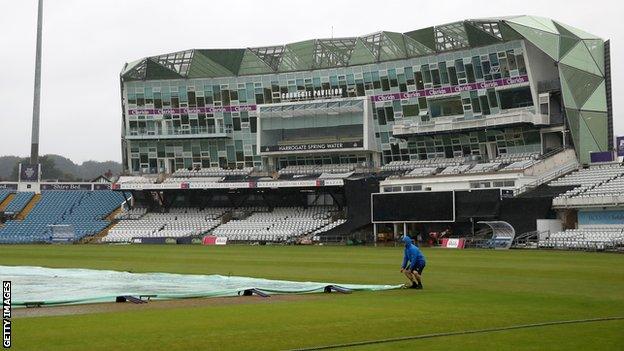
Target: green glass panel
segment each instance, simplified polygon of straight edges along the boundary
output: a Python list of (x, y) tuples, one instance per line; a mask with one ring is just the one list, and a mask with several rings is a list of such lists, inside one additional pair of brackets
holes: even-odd
[(604, 42), (599, 39), (594, 39), (592, 40), (585, 40), (583, 41), (589, 52), (596, 63), (598, 67), (604, 76), (605, 69), (604, 71)]
[(600, 149), (594, 151), (605, 151), (608, 146), (608, 120), (606, 112), (599, 112), (581, 111), (581, 118), (584, 123), (587, 127), (589, 132), (595, 143)]
[(547, 32), (557, 35), (559, 33), (551, 20), (544, 18), (533, 16), (520, 16), (520, 17), (509, 19), (505, 22), (513, 23), (528, 27)]
[(434, 27), (430, 27), (417, 30), (404, 33), (407, 36), (424, 45), (430, 49), (435, 51), (436, 47), (434, 33)]
[(577, 105), (573, 95), (567, 82), (563, 76), (560, 71), (560, 75), (561, 89), (563, 98), (564, 106), (568, 108), (569, 108), (577, 109), (581, 107)]
[(380, 61), (404, 58), (407, 56), (403, 39), (403, 35), (401, 33), (387, 32), (383, 32), (382, 35), (380, 50)]
[(600, 147), (597, 142), (594, 138), (589, 128), (586, 123), (584, 118), (581, 117), (579, 120), (579, 140), (580, 144), (577, 149), (581, 163), (589, 163), (589, 155), (591, 152), (604, 151)]
[(552, 33), (559, 34), (558, 30), (555, 26), (553, 21), (549, 18), (537, 16), (528, 16), (530, 17), (535, 21), (539, 23), (546, 28), (548, 28)]
[(312, 69), (314, 61), (315, 40), (307, 40), (309, 41), (300, 42), (286, 45), (285, 50), (278, 68), (281, 71), (291, 71)]
[(501, 32), (502, 37), (504, 41), (509, 41), (513, 40), (522, 39), (522, 36), (517, 33), (519, 32), (517, 32), (504, 22), (499, 22), (499, 28)]
[(607, 112), (607, 104), (606, 95), (605, 82), (603, 81), (596, 89), (592, 95), (590, 96), (582, 107), (582, 110), (597, 111), (602, 111)]
[(279, 64), (281, 60), (281, 57), (284, 51), (284, 46), (267, 46), (269, 47), (264, 47), (248, 48), (248, 50), (252, 52), (269, 66), (272, 70), (277, 71)]
[(390, 40), (398, 47), (403, 50), (405, 49), (403, 34), (394, 32), (383, 32), (385, 39), (389, 39)]
[(245, 50), (240, 66), (238, 73), (240, 75), (250, 75), (259, 74), (272, 73), (273, 71), (268, 65), (255, 54), (249, 50)]
[(469, 22), (465, 22), (465, 27), (468, 38), (470, 45), (475, 47), (478, 46), (483, 46), (498, 43), (501, 41), (492, 35), (478, 28)]
[(576, 100), (574, 100), (574, 96), (571, 91), (569, 86), (562, 74), (559, 71), (559, 79), (561, 82), (561, 93), (563, 96), (563, 102), (566, 107), (571, 108), (579, 108), (581, 107), (576, 104)]
[(376, 61), (379, 59), (380, 47), (381, 47), (382, 33), (378, 32), (379, 33), (375, 33), (368, 35), (359, 38), (362, 42), (369, 50), (373, 55)]
[(429, 54), (434, 53), (434, 51), (428, 47), (405, 35), (404, 36), (405, 43), (407, 55), (410, 57), (421, 56)]
[(128, 63), (124, 69), (121, 74), (124, 75), (128, 72), (133, 69), (140, 64), (144, 62), (145, 59), (141, 59), (139, 60), (138, 60)]
[(561, 36), (566, 36), (572, 38), (574, 38), (579, 40), (582, 38), (580, 38), (575, 34), (564, 27), (560, 24), (556, 22), (553, 22), (558, 31)]
[(375, 59), (370, 51), (364, 44), (361, 39), (358, 39), (351, 56), (349, 61), (349, 65), (354, 65), (371, 63), (375, 62)]
[(580, 124), (579, 120), (580, 118), (580, 114), (578, 110), (566, 108), (566, 112), (567, 120), (574, 144), (578, 151), (580, 147), (580, 132), (579, 127), (580, 129)]
[[(575, 68), (563, 64), (559, 64), (560, 72), (568, 87), (577, 106), (582, 106), (600, 84), (603, 80), (603, 78)], [(564, 99), (564, 103), (568, 106), (567, 102)]]
[(335, 39), (320, 39), (315, 41), (314, 54), (313, 52), (314, 64), (314, 68), (327, 68), (331, 67), (344, 66), (348, 65), (348, 62), (356, 42), (357, 38), (339, 38)]
[(564, 57), (574, 46), (578, 44), (580, 40), (574, 37), (566, 36), (561, 35), (560, 38), (559, 57)]
[(138, 63), (134, 65), (131, 69), (127, 69), (123, 75), (123, 79), (127, 81), (134, 80), (144, 80), (146, 77), (146, 71), (147, 63), (148, 59), (144, 59), (139, 61), (138, 62)]
[(150, 59), (147, 59), (146, 66), (146, 79), (178, 79), (183, 77), (175, 72), (155, 62)]
[(234, 73), (217, 63), (208, 58), (198, 51), (196, 51), (193, 56), (188, 73), (188, 77), (191, 78), (217, 77), (230, 76), (234, 75)]
[(510, 26), (529, 41), (552, 58), (555, 60), (558, 60), (559, 50), (559, 35), (540, 30), (527, 27), (523, 25), (519, 25), (515, 23), (509, 23)]
[(586, 32), (574, 27), (565, 24), (560, 22), (555, 23), (564, 28), (569, 32), (573, 33), (573, 34), (581, 39), (600, 39), (600, 38), (592, 34)]
[(575, 46), (562, 58), (560, 62), (564, 64), (581, 70), (587, 72), (600, 76), (603, 74), (598, 68), (594, 60), (583, 42), (580, 42)]
[(195, 55), (198, 52), (227, 69), (235, 75), (238, 71), (246, 49), (211, 49), (209, 50), (196, 50)]

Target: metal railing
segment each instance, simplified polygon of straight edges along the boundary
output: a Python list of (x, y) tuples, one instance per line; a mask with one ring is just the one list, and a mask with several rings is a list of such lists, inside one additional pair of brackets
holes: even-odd
[[(530, 183), (526, 184), (519, 188), (514, 191), (514, 196), (517, 196), (527, 191), (535, 188), (540, 185), (555, 179), (576, 169), (578, 169), (578, 163), (574, 162), (576, 163), (571, 163), (563, 167), (550, 172), (542, 176), (536, 180)], [(555, 155), (553, 154), (542, 159), (545, 159)], [(560, 150), (555, 153), (562, 152)]]
[(231, 129), (221, 126), (218, 128), (215, 126), (211, 126), (207, 127), (200, 127), (180, 128), (176, 128), (169, 130), (152, 130), (145, 128), (133, 128), (129, 129), (127, 135), (130, 136), (168, 136), (191, 135), (199, 135), (224, 134), (231, 133)]
[(532, 231), (517, 235), (514, 239), (512, 243), (512, 248), (538, 248), (539, 238), (542, 236), (548, 237), (550, 234), (550, 230), (543, 231), (539, 231), (535, 230), (537, 231)]
[(589, 251), (598, 251), (613, 250), (624, 247), (624, 240), (593, 241), (567, 238), (555, 239), (550, 239), (539, 241), (538, 246), (539, 248), (552, 249), (572, 250)]
[(549, 115), (536, 114), (525, 108), (519, 108), (495, 115), (481, 116), (477, 118), (467, 119), (464, 117), (456, 117), (452, 118), (438, 117), (430, 121), (425, 122), (406, 122), (394, 124), (393, 131), (394, 135), (413, 134), (432, 132), (438, 132), (458, 129), (477, 128), (484, 128), (492, 126), (504, 125), (518, 123), (530, 123), (536, 125), (549, 125)]

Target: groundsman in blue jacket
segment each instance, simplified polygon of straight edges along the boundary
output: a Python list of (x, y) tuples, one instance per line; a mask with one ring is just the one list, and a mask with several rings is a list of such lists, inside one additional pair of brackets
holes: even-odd
[(412, 239), (405, 234), (402, 239), (405, 244), (403, 262), (401, 266), (401, 272), (409, 279), (412, 284), (407, 287), (415, 289), (423, 289), (422, 280), (422, 273), (426, 265), (426, 261), (424, 256), (417, 246), (413, 244)]

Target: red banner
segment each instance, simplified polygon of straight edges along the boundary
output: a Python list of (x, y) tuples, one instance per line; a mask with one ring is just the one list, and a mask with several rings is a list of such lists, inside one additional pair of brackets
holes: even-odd
[(463, 238), (443, 238), (442, 240), (442, 244), (441, 246), (446, 248), (463, 249), (465, 244), (465, 239)]

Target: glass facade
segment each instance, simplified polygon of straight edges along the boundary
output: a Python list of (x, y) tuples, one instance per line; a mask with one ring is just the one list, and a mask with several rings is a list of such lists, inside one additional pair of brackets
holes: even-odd
[(486, 149), (488, 144), (495, 144), (499, 154), (528, 153), (541, 153), (541, 141), (539, 129), (527, 127), (511, 127), (506, 128), (492, 129), (462, 133), (453, 133), (428, 136), (416, 136), (407, 138), (406, 149), (398, 148), (399, 156), (393, 154), (391, 159), (387, 158), (386, 161), (411, 160), (419, 160), (431, 158), (450, 158), (469, 155), (480, 156), (486, 156)]
[[(191, 50), (148, 58), (126, 65), (121, 75), (124, 112), (124, 160), (129, 170), (154, 172), (192, 166), (223, 167), (264, 166), (262, 157), (257, 154), (258, 106), (292, 101), (355, 97), (370, 97), (373, 103), (373, 125), (376, 147), (382, 154), (381, 162), (461, 153), (474, 155), (477, 149), (473, 140), (500, 143), (501, 152), (534, 149), (536, 128), (499, 128), (493, 142), (489, 132), (469, 132), (419, 138), (397, 139), (392, 132), (395, 122), (425, 123), (436, 118), (458, 117), (464, 120), (495, 115), (510, 109), (526, 109), (534, 112), (532, 91), (529, 87), (525, 42), (535, 46), (558, 63), (564, 107), (575, 146), (582, 160), (585, 152), (606, 149), (607, 118), (604, 75), (603, 41), (583, 31), (543, 18), (520, 16), (505, 19), (475, 20), (460, 22), (404, 33), (382, 32), (355, 38), (313, 40), (273, 47), (219, 50)], [(361, 159), (363, 155), (341, 155), (337, 156), (283, 156), (277, 164), (295, 164), (339, 163), (345, 160)], [(521, 83), (501, 87), (496, 81), (518, 77)]]
[[(209, 79), (140, 81), (125, 82), (126, 131), (131, 171), (136, 172), (147, 169), (151, 172), (163, 171), (167, 162), (173, 162), (176, 169), (195, 166), (231, 168), (249, 166), (262, 167), (262, 158), (256, 153), (257, 110), (254, 106), (292, 101), (347, 97), (372, 96), (445, 87), (458, 87), (469, 83), (484, 82), (527, 74), (521, 41), (513, 41), (485, 47), (458, 51), (440, 55), (368, 65), (313, 71), (254, 76)], [(423, 156), (414, 148), (409, 148), (406, 142), (392, 136), (392, 127), (395, 122), (409, 119), (422, 120), (437, 116), (439, 110), (466, 117), (498, 113), (501, 109), (501, 91), (493, 88), (459, 92), (444, 98), (417, 97), (375, 103), (373, 108), (374, 132), (378, 150), (382, 150), (383, 162)], [(281, 157), (279, 164), (296, 164), (339, 163), (352, 160), (363, 161), (362, 156), (346, 155), (334, 157), (303, 156)], [(248, 111), (236, 111), (236, 106), (244, 106)], [(166, 139), (173, 135), (184, 139)], [(431, 111), (426, 116), (420, 111)]]

